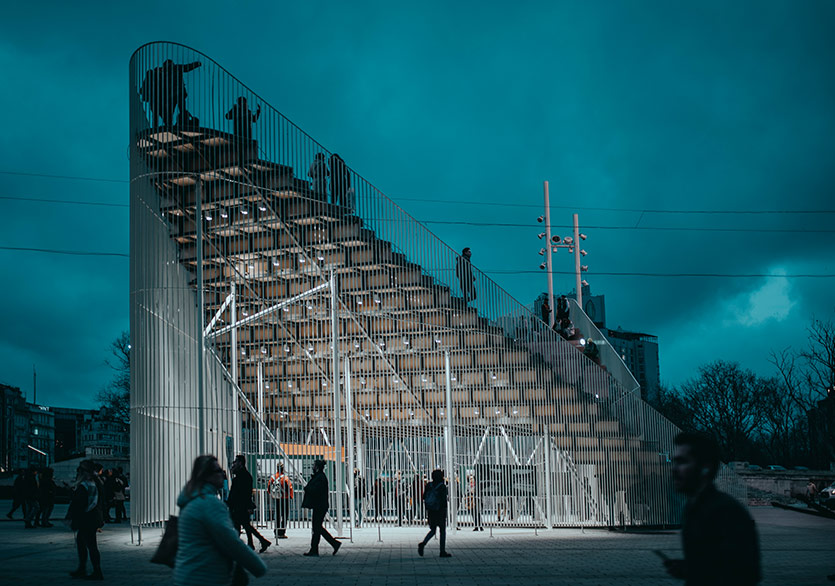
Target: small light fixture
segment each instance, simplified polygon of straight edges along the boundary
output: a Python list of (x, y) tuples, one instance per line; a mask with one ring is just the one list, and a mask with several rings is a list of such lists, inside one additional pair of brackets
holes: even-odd
[(475, 408), (477, 409), (474, 409), (474, 413), (475, 415), (479, 415), (479, 409)]
[(410, 344), (410, 342), (408, 338), (404, 336), (402, 339), (402, 341), (405, 346), (409, 346)]
[(248, 311), (244, 308), (243, 310), (242, 308), (242, 313), (244, 316), (248, 316), (249, 315)]
[(289, 344), (285, 343), (283, 347), (285, 353), (289, 353), (290, 352), (290, 348)]
[(498, 415), (501, 413), (500, 409), (497, 408), (495, 411), (495, 414)]
[(249, 214), (249, 213), (248, 209), (244, 206), (243, 205), (240, 209), (240, 213), (245, 216)]
[(436, 344), (441, 344), (442, 342), (440, 338), (436, 336), (434, 340)]
[(380, 304), (381, 302), (380, 297), (376, 295), (375, 294), (374, 299), (375, 304)]
[(273, 266), (278, 267), (280, 263), (279, 262), (278, 258), (273, 257), (272, 262)]
[(265, 382), (265, 388), (269, 389), (270, 387), (270, 386), (269, 382)]
[(363, 306), (363, 302), (362, 298), (357, 298), (357, 305), (361, 306), (362, 304)]
[(293, 384), (292, 381), (288, 381), (288, 388), (293, 388)]
[(327, 381), (322, 381), (322, 386), (323, 388), (327, 388), (328, 384)]
[(206, 221), (211, 222), (213, 218), (213, 217), (210, 212), (206, 212), (204, 216)]
[(246, 350), (243, 348), (241, 348), (241, 354), (242, 356), (246, 356)]
[(262, 346), (260, 349), (260, 352), (265, 355), (267, 354), (267, 350), (266, 346)]
[(512, 415), (517, 415), (518, 413), (518, 409), (513, 409), (512, 413), (514, 414)]
[(221, 208), (221, 213), (220, 211), (221, 218), (226, 219), (228, 218), (228, 213), (225, 208)]
[(306, 262), (305, 258), (301, 255), (299, 255), (298, 258), (299, 263), (302, 264)]
[(258, 206), (259, 211), (263, 212), (267, 211), (267, 209), (266, 204), (261, 201), (259, 201)]

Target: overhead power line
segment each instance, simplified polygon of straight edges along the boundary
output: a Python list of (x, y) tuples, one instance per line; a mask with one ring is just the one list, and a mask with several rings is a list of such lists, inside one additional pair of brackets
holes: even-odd
[[(594, 271), (586, 274), (598, 276), (637, 277), (665, 277), (680, 278), (684, 277), (701, 278), (835, 278), (835, 274), (819, 274), (809, 273), (787, 274), (783, 275), (779, 274), (755, 273), (744, 274), (740, 273), (662, 273), (640, 272), (602, 272)], [(103, 256), (129, 258), (129, 254), (124, 253), (40, 248), (0, 246), (0, 250), (32, 252), (67, 255), (84, 256)], [(530, 270), (515, 270), (490, 269), (481, 271), (486, 274), (542, 274), (544, 271)], [(552, 271), (552, 274), (573, 275), (572, 271)]]
[[(551, 207), (557, 209), (599, 211), (627, 212), (657, 214), (694, 214), (709, 215), (713, 214), (744, 215), (761, 215), (774, 214), (778, 215), (791, 214), (835, 214), (835, 210), (679, 210), (639, 208), (596, 207), (584, 206), (564, 206), (552, 205)], [(448, 204), (507, 207), (541, 209), (542, 205), (498, 202), (416, 198), (392, 197), (396, 202), (409, 201)], [(128, 184), (129, 180), (107, 178), (22, 172), (0, 170), (0, 174), (70, 180), (87, 181)]]
[[(601, 225), (584, 225), (584, 229), (640, 231), (724, 232), (757, 233), (800, 233), (817, 234), (835, 233), (835, 229), (813, 229), (747, 228), (681, 227), (635, 226)], [(129, 208), (129, 204), (80, 200), (70, 200), (13, 196), (0, 196), (0, 200), (21, 201), (39, 203), (62, 204), (124, 208)], [(425, 220), (417, 220), (423, 224), (448, 225), (458, 225), (480, 227), (515, 228), (541, 228), (543, 224), (531, 223), (489, 222), (455, 221), (451, 220)], [(570, 229), (571, 225), (552, 225), (551, 228)]]
[(108, 252), (78, 251), (70, 250), (20, 247), (0, 246), (0, 250), (34, 252), (56, 254), (82, 256), (99, 256), (122, 257), (128, 258), (129, 254), (122, 253)]

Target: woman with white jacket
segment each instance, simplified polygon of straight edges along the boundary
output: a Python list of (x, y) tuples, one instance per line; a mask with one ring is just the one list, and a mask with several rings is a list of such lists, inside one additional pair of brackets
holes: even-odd
[(179, 497), (177, 503), (181, 510), (178, 526), (178, 546), (174, 570), (174, 584), (178, 586), (230, 586), (233, 582), (234, 561), (257, 577), (265, 575), (267, 568), (263, 561), (243, 543), (233, 527), (228, 508), (217, 496), (227, 475), (214, 455), (203, 455), (195, 460), (191, 477)]

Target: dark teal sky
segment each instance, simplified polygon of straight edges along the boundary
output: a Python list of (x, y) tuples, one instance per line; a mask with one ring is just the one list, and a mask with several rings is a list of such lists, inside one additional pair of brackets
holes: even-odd
[[(373, 2), (239, 3), (187, 3), (37, 2), (5, 6), (0, 28), (1, 112), (0, 171), (113, 179), (117, 182), (57, 179), (0, 173), (0, 196), (128, 203), (127, 64), (136, 47), (153, 40), (175, 40), (206, 53), (420, 220), (532, 224), (516, 228), (427, 224), (453, 248), (472, 247), (474, 263), (525, 304), (547, 285), (538, 269), (537, 208), (450, 203), (460, 201), (540, 206), (543, 180), (550, 180), (555, 224), (569, 224), (575, 208), (585, 226), (617, 226), (625, 229), (587, 228), (588, 279), (594, 292), (606, 294), (608, 324), (659, 335), (663, 381), (679, 383), (706, 361), (731, 358), (766, 375), (768, 350), (804, 344), (804, 328), (811, 316), (833, 317), (833, 278), (661, 278), (601, 275), (596, 273), (834, 274), (835, 237), (834, 214), (665, 214), (598, 210), (835, 210), (835, 34), (835, 2), (783, 2), (549, 1), (493, 5), (481, 2)], [(128, 325), (128, 260), (123, 257), (82, 257), (0, 249), (0, 381), (32, 391), (32, 363), (38, 366), (39, 401), (60, 405), (88, 405), (110, 376), (104, 363), (109, 342)], [(128, 208), (39, 203), (0, 198), (0, 246), (128, 253)], [(573, 270), (566, 253), (555, 258), (556, 270)], [(557, 290), (572, 289), (573, 276), (558, 275)], [(723, 231), (743, 229), (798, 230), (794, 232)], [(694, 231), (633, 228), (699, 228)]]

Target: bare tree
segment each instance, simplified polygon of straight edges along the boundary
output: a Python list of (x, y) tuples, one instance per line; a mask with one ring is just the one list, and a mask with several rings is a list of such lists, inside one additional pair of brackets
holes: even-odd
[(116, 420), (128, 425), (130, 421), (130, 341), (129, 332), (124, 331), (110, 344), (111, 357), (104, 362), (114, 370), (114, 375), (110, 382), (97, 394), (97, 399), (102, 407)]
[(679, 392), (682, 402), (691, 410), (693, 426), (715, 436), (720, 445), (727, 460), (737, 460), (746, 455), (753, 441), (758, 434), (763, 417), (762, 409), (763, 397), (761, 392), (762, 380), (749, 370), (743, 369), (736, 363), (717, 361), (699, 368), (699, 376), (683, 384)]
[(784, 387), (786, 394), (797, 409), (795, 422), (797, 428), (808, 426), (809, 447), (815, 453), (819, 455), (817, 464), (825, 465), (828, 461), (835, 461), (835, 423), (831, 414), (835, 407), (831, 404), (835, 398), (835, 323), (814, 318), (807, 329), (808, 337), (808, 345), (804, 350), (796, 351), (787, 348), (779, 352), (772, 352), (770, 360), (775, 367)]

